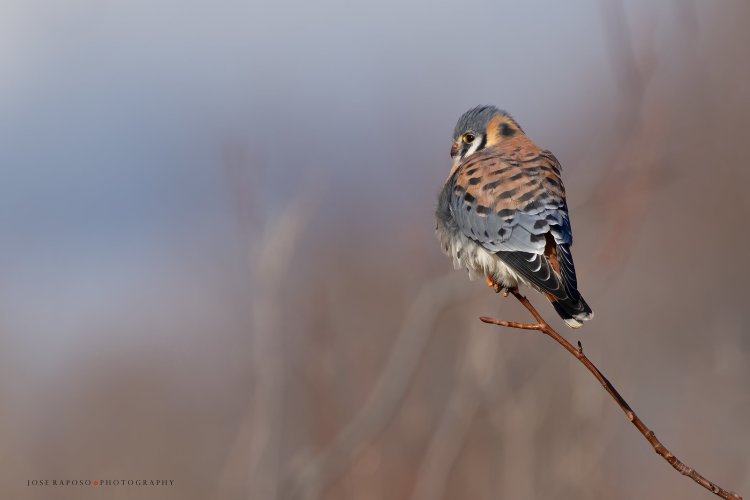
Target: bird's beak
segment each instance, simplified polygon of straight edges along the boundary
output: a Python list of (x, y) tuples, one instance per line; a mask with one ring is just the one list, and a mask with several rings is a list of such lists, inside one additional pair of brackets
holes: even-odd
[(459, 149), (459, 145), (457, 143), (453, 143), (451, 147), (450, 154), (451, 158), (455, 158), (455, 157), (458, 153)]

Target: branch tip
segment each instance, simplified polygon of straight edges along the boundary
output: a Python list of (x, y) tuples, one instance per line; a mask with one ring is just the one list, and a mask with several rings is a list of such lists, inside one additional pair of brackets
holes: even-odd
[(483, 316), (479, 319), (485, 323), (516, 329), (540, 331), (553, 339), (585, 366), (590, 373), (594, 376), (623, 411), (628, 419), (652, 446), (655, 452), (663, 458), (675, 469), (709, 491), (726, 500), (742, 500), (741, 496), (731, 491), (723, 489), (683, 463), (666, 448), (638, 416), (610, 382), (584, 353), (581, 341), (577, 341), (577, 349), (549, 325), (541, 316), (526, 297), (521, 294), (517, 289), (511, 289), (510, 293), (527, 309), (537, 322), (536, 324), (529, 324), (498, 320), (493, 318)]

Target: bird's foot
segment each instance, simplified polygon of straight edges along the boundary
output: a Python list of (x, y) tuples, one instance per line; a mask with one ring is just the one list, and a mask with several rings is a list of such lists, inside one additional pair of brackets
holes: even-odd
[(487, 285), (495, 290), (496, 293), (500, 293), (502, 292), (504, 297), (508, 297), (508, 291), (505, 287), (498, 283), (494, 280), (494, 276), (493, 278), (492, 276), (487, 278)]

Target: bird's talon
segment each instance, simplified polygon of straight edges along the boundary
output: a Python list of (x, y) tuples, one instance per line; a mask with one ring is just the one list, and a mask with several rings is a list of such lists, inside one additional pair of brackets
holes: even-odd
[(488, 277), (487, 278), (487, 285), (495, 290), (496, 293), (500, 293), (503, 289), (503, 287), (498, 283), (494, 280), (494, 276), (490, 276)]

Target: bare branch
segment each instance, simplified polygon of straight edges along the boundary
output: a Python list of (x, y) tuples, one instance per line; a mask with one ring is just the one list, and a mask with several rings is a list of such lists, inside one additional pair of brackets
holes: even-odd
[(485, 323), (517, 329), (540, 331), (549, 336), (579, 360), (594, 376), (620, 407), (627, 417), (652, 446), (656, 452), (681, 474), (689, 477), (697, 483), (721, 498), (729, 500), (742, 500), (741, 496), (733, 492), (724, 489), (704, 477), (694, 469), (687, 466), (666, 448), (638, 416), (610, 382), (593, 363), (584, 354), (582, 345), (579, 340), (577, 347), (575, 347), (551, 327), (541, 316), (526, 297), (522, 295), (516, 289), (511, 292), (522, 305), (527, 309), (536, 320), (538, 324), (525, 324), (498, 320), (486, 317), (479, 318)]

